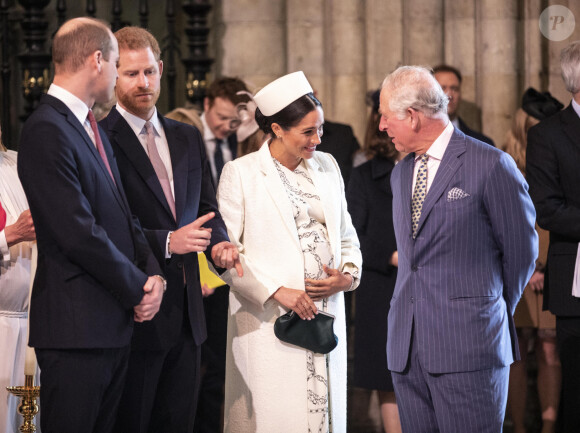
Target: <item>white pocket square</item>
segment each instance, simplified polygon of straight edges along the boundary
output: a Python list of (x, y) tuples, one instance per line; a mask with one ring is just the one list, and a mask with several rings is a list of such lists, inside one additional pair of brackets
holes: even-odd
[(448, 202), (454, 201), (456, 200), (463, 199), (470, 196), (471, 195), (467, 193), (461, 189), (457, 187), (454, 187), (448, 192), (447, 199)]

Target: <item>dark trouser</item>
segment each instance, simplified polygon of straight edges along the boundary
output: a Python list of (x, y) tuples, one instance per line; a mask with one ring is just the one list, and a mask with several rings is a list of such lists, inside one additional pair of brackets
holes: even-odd
[(128, 346), (123, 348), (107, 349), (36, 349), (36, 354), (41, 371), (41, 389), (40, 393), (41, 417), (40, 423), (42, 433), (107, 433), (112, 432), (116, 414), (125, 381), (130, 350)]
[(200, 393), (202, 397), (199, 402), (194, 430), (195, 433), (219, 433), (223, 432), (222, 411), (224, 401), (225, 367), (229, 294), (229, 286), (217, 287), (214, 293), (204, 299), (204, 305), (208, 336), (207, 340), (202, 346), (202, 376)]
[(562, 377), (562, 383), (560, 405), (558, 419), (559, 431), (562, 433), (576, 433), (580, 432), (580, 317), (569, 317), (557, 316), (556, 321), (556, 325), (557, 341), (561, 365)]
[(162, 351), (132, 350), (130, 358), (126, 384), (119, 408), (115, 433), (188, 433), (192, 432), (199, 389), (200, 347), (195, 345), (187, 320), (186, 320), (178, 342), (168, 350)]

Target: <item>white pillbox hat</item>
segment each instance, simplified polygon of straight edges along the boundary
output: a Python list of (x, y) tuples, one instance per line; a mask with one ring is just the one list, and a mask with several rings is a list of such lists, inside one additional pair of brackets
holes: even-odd
[(281, 77), (268, 84), (254, 95), (254, 100), (263, 115), (268, 116), (274, 115), (301, 97), (314, 91), (302, 71), (297, 71)]

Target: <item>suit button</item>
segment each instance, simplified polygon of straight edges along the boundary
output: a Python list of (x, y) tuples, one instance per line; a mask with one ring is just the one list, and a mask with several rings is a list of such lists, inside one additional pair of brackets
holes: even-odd
[(414, 297), (410, 297), (410, 302), (413, 303), (414, 303), (415, 298)]
[(411, 267), (411, 269), (414, 273), (415, 272), (418, 270), (418, 266), (414, 265)]
[(177, 263), (177, 265), (178, 269), (182, 269), (183, 267), (183, 261), (182, 263), (181, 261)]

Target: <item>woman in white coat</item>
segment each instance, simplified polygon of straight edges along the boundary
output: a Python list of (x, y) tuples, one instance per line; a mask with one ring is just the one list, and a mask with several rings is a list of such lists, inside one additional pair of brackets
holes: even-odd
[[(257, 104), (256, 119), (260, 127), (271, 138), (257, 151), (228, 163), (223, 170), (218, 191), (218, 204), (232, 242), (238, 246), (244, 277), (229, 271), (221, 277), (231, 286), (226, 367), (225, 431), (267, 433), (346, 432), (346, 339), (343, 291), (356, 289), (362, 264), (359, 242), (347, 211), (342, 178), (337, 163), (330, 155), (315, 151), (322, 135), (323, 111), (303, 73), (296, 72), (280, 78), (263, 88), (254, 98)], [(276, 318), (292, 309), (304, 320), (312, 318), (321, 309), (336, 317), (334, 329), (339, 345), (327, 355), (317, 354), (279, 340), (274, 335), (273, 326)]]

